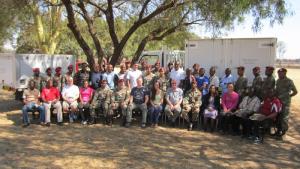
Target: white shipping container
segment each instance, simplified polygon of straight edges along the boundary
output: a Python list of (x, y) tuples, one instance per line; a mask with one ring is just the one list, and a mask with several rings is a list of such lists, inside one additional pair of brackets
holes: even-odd
[(261, 67), (261, 75), (264, 76), (265, 66), (275, 66), (276, 50), (277, 38), (237, 38), (235, 39), (208, 39), (190, 40), (186, 42), (185, 59), (185, 67), (192, 67), (196, 63), (200, 64), (200, 67), (204, 67), (208, 76), (210, 67), (215, 66), (217, 69), (217, 76), (221, 78), (224, 74), (224, 70), (227, 68), (232, 68), (232, 74), (237, 78), (237, 72), (236, 68), (239, 66), (245, 66), (245, 76), (249, 79), (249, 83), (251, 83), (253, 79), (252, 69), (256, 66)]

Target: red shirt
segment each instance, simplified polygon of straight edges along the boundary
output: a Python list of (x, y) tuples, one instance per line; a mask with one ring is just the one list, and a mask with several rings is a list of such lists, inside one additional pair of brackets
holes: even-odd
[(47, 101), (52, 101), (56, 99), (59, 99), (60, 98), (60, 94), (59, 90), (55, 87), (50, 87), (52, 88), (43, 88), (42, 91), (42, 98), (43, 100), (49, 102)]
[(91, 98), (93, 94), (93, 89), (89, 87), (87, 88), (80, 88), (80, 93), (82, 101), (86, 103), (87, 101), (88, 103)]
[(273, 113), (279, 113), (281, 111), (282, 107), (282, 105), (279, 99), (277, 98), (268, 98), (264, 99), (264, 100), (263, 104), (261, 108), (261, 113), (266, 116), (268, 116), (272, 114)]

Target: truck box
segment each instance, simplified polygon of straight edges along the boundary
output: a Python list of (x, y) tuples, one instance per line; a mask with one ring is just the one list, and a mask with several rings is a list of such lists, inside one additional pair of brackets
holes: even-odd
[(252, 69), (256, 66), (261, 67), (261, 75), (265, 76), (264, 75), (264, 71), (266, 66), (274, 66), (275, 64), (277, 38), (237, 38), (235, 39), (208, 39), (190, 40), (186, 42), (185, 57), (185, 67), (191, 68), (197, 62), (201, 67), (205, 68), (207, 76), (209, 73), (209, 69), (213, 66), (217, 68), (217, 76), (220, 78), (224, 76), (224, 71), (227, 67), (232, 69), (232, 74), (237, 78), (237, 72), (236, 68), (239, 66), (245, 66), (245, 75), (248, 79), (250, 85), (253, 79)]

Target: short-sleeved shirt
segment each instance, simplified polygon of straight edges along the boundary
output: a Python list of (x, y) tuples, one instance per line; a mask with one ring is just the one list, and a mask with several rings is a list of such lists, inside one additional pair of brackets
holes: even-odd
[(219, 82), (220, 84), (219, 79), (216, 75), (212, 75), (214, 76), (210, 76), (209, 79), (209, 87), (212, 85), (216, 86), (214, 87), (219, 87)]
[[(279, 113), (281, 110), (282, 109), (282, 105), (279, 99), (277, 98), (272, 98), (274, 99), (269, 98), (265, 98), (267, 99), (264, 99), (263, 104), (261, 108), (261, 113), (266, 116), (268, 116), (272, 114), (273, 113)], [(273, 119), (274, 121), (276, 117), (274, 117)]]
[(80, 88), (80, 94), (83, 102), (85, 102), (85, 103), (90, 101), (93, 95), (93, 89), (89, 87), (85, 88)]
[(133, 96), (133, 102), (136, 104), (141, 104), (145, 102), (145, 98), (147, 94), (148, 96), (148, 92), (146, 88), (144, 87), (139, 87), (141, 88), (135, 87), (131, 90), (131, 91), (130, 95)]
[(235, 83), (233, 82), (235, 81), (233, 76), (231, 74), (228, 76), (223, 76), (223, 78), (221, 80), (221, 84), (220, 85), (222, 89), (222, 92), (223, 94), (227, 92), (227, 84), (231, 83)]
[(126, 79), (129, 80), (130, 84), (131, 89), (132, 88), (137, 86), (137, 84), (136, 80), (140, 77), (142, 77), (142, 72), (139, 70), (129, 70), (126, 76)]
[(59, 90), (55, 87), (50, 87), (52, 88), (44, 88), (43, 87), (42, 92), (41, 94), (43, 99), (48, 102), (48, 101), (52, 101), (56, 99), (60, 98), (60, 94)]
[(115, 80), (117, 77), (116, 78), (116, 73), (112, 71), (112, 72), (109, 73), (109, 72), (104, 73), (103, 75), (103, 79), (107, 80), (107, 83), (110, 89), (113, 90), (115, 87)]
[(32, 89), (34, 90), (26, 89), (23, 93), (23, 97), (24, 101), (31, 102), (35, 102), (35, 103), (37, 102), (39, 97), (40, 97), (40, 93), (38, 89)]
[[(209, 82), (209, 78), (206, 76), (198, 76), (196, 79), (198, 88), (202, 87), (204, 85), (202, 84), (207, 84), (208, 86)], [(204, 88), (201, 92), (202, 92), (202, 95), (206, 95), (208, 92), (208, 88)]]
[(91, 75), (91, 80), (92, 86), (94, 89), (98, 89), (97, 88), (101, 86), (99, 84), (102, 79), (102, 75), (103, 76), (101, 72), (92, 72)]
[(178, 88), (175, 89), (177, 90), (173, 90), (172, 88), (169, 88), (167, 91), (167, 96), (166, 96), (169, 101), (173, 104), (179, 103), (177, 102), (180, 101), (183, 97), (183, 93), (182, 89)]
[(276, 90), (278, 97), (282, 102), (285, 105), (287, 105), (291, 103), (291, 99), (290, 92), (293, 91), (297, 91), (297, 90), (292, 80), (286, 77), (287, 78), (282, 79), (278, 79), (276, 83)]
[(170, 79), (175, 80), (178, 88), (179, 84), (180, 85), (181, 80), (184, 80), (185, 78), (185, 73), (182, 69), (178, 69), (177, 72), (175, 69), (171, 69), (173, 70), (170, 72)]
[(66, 85), (63, 89), (62, 92), (62, 96), (68, 98), (74, 99), (78, 99), (79, 95), (79, 90), (78, 86), (74, 85), (68, 86), (70, 85)]
[[(164, 94), (162, 90), (160, 90), (159, 94), (156, 94), (151, 92), (150, 96), (152, 101), (154, 105), (160, 105), (161, 104), (161, 100), (164, 96)], [(152, 100), (152, 95), (155, 95), (154, 100)]]

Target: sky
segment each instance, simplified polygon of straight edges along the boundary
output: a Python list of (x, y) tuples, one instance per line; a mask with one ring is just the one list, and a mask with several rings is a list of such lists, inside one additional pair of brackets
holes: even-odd
[[(287, 0), (288, 7), (294, 14), (285, 18), (282, 25), (275, 24), (272, 28), (269, 24), (269, 22), (264, 22), (263, 28), (258, 32), (253, 32), (252, 27), (253, 23), (251, 18), (245, 19), (247, 21), (239, 25), (236, 25), (233, 31), (226, 32), (226, 35), (222, 36), (224, 38), (243, 38), (266, 37), (273, 37), (277, 38), (277, 41), (283, 41), (287, 50), (282, 58), (289, 59), (300, 59), (300, 4), (300, 0)], [(194, 28), (195, 33), (200, 36), (208, 36), (211, 34), (208, 32), (201, 31), (201, 27)]]

